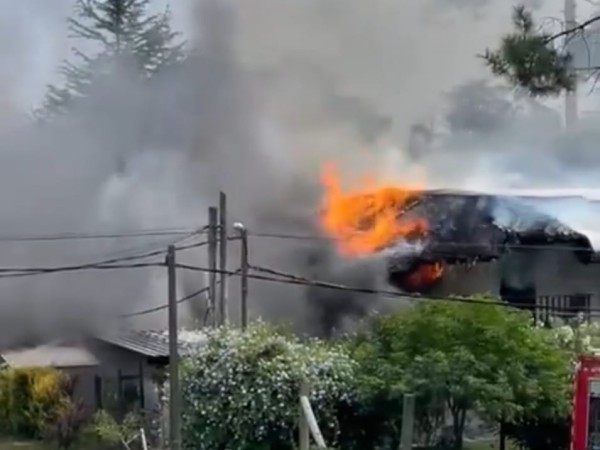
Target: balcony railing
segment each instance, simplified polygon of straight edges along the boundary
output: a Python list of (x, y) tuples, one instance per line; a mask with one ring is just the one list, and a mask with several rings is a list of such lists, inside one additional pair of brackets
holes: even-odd
[(583, 315), (583, 319), (588, 322), (591, 320), (591, 304), (592, 294), (572, 294), (570, 295), (549, 295), (537, 296), (534, 311), (534, 317), (537, 322), (547, 323), (552, 318), (570, 319), (575, 317), (579, 314)]

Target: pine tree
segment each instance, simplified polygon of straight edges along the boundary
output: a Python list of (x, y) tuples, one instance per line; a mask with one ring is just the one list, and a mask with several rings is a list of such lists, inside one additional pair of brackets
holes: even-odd
[(64, 86), (50, 85), (42, 108), (35, 113), (38, 118), (45, 119), (65, 112), (79, 99), (86, 98), (95, 82), (103, 77), (111, 74), (119, 64), (127, 63), (134, 66), (141, 79), (149, 78), (165, 67), (181, 62), (185, 58), (184, 42), (179, 41), (179, 33), (173, 31), (170, 25), (171, 14), (168, 8), (161, 13), (153, 14), (148, 13), (149, 0), (76, 0), (75, 9), (75, 16), (68, 21), (71, 36), (81, 43), (85, 42), (98, 50), (91, 55), (76, 47), (72, 50), (74, 58), (77, 62), (65, 61), (60, 68), (60, 73), (64, 79)]
[(563, 38), (584, 29), (580, 26), (573, 30), (567, 30), (553, 35), (538, 31), (531, 14), (522, 6), (515, 9), (513, 16), (515, 31), (503, 37), (500, 47), (494, 51), (487, 50), (483, 56), (492, 73), (508, 80), (512, 85), (523, 88), (534, 96), (556, 95), (565, 90), (572, 90), (576, 82), (576, 78), (571, 68), (572, 54), (558, 49), (554, 45), (557, 39)]

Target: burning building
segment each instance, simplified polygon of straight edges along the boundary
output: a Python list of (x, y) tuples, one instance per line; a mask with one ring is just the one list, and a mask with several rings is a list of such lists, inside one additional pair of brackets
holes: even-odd
[[(336, 241), (339, 252), (351, 258), (367, 254), (385, 257), (389, 283), (404, 292), (436, 296), (486, 294), (498, 296), (511, 303), (529, 308), (537, 305), (539, 312), (563, 308), (565, 314), (588, 310), (600, 297), (600, 270), (592, 243), (586, 233), (567, 224), (549, 212), (553, 210), (562, 211), (561, 217), (583, 198), (518, 196), (380, 186), (350, 191), (342, 190), (334, 172), (326, 172), (323, 179), (325, 190), (321, 220), (323, 230)], [(587, 208), (600, 213), (599, 203), (587, 202)]]

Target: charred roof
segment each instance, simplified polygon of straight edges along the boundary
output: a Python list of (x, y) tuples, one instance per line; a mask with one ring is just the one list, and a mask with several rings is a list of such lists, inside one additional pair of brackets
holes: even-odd
[(555, 246), (568, 247), (582, 263), (590, 263), (594, 258), (594, 250), (589, 238), (585, 235), (569, 227), (557, 219), (536, 209), (531, 200), (519, 197), (446, 191), (428, 191), (398, 220), (409, 220), (416, 217), (424, 218), (428, 221), (429, 235), (421, 250), (419, 260), (443, 261), (450, 264), (477, 260), (490, 261), (510, 251), (541, 250)]

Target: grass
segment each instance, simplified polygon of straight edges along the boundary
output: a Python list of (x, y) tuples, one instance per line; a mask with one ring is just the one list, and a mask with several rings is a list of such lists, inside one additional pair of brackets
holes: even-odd
[[(0, 450), (57, 450), (56, 445), (51, 443), (36, 441), (5, 440), (0, 440)], [(90, 445), (86, 446), (74, 446), (72, 450), (90, 450)]]
[(53, 446), (46, 444), (42, 442), (18, 441), (10, 440), (11, 441), (5, 440), (7, 441), (0, 441), (0, 450), (54, 450)]

